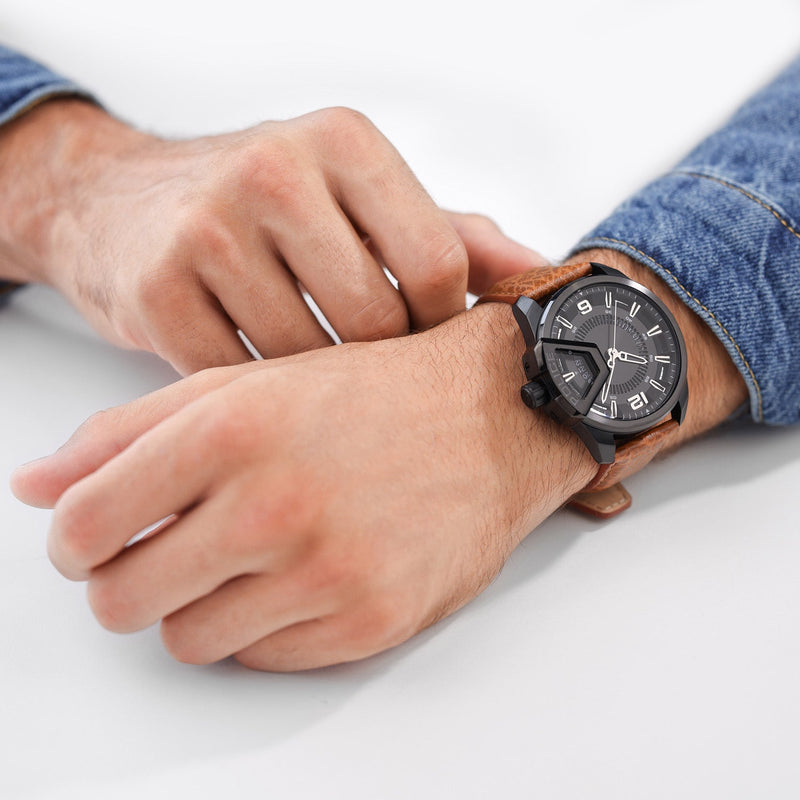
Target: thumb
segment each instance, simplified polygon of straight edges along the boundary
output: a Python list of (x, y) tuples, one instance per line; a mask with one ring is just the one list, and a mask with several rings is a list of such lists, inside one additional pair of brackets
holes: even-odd
[(537, 252), (507, 237), (493, 220), (483, 215), (452, 212), (446, 212), (449, 220), (462, 240), (467, 250), (469, 261), (468, 290), (475, 294), (480, 294), (498, 281), (515, 274), (551, 264), (546, 258)]

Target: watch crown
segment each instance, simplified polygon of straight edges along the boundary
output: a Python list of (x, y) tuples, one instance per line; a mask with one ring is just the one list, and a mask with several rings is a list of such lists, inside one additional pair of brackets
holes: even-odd
[(524, 384), (521, 388), (521, 397), (526, 406), (532, 409), (545, 405), (550, 399), (549, 393), (544, 385), (538, 379)]

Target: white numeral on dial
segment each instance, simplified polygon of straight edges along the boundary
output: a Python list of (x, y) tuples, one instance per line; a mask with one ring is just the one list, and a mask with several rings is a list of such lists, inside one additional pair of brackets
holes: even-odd
[(633, 410), (637, 410), (647, 404), (648, 401), (644, 392), (641, 392), (627, 399), (627, 401), (630, 405)]
[(653, 337), (657, 335), (662, 333), (662, 330), (661, 330), (659, 325), (656, 325), (646, 332), (648, 337)]
[(605, 304), (606, 308), (611, 309), (612, 305), (612, 296), (610, 291), (606, 291), (605, 294)]
[(642, 306), (634, 301), (631, 306), (629, 313), (629, 317), (632, 318), (636, 316), (641, 307)]
[(666, 355), (658, 355), (654, 357), (654, 361), (661, 363), (667, 364), (671, 363), (671, 361), (670, 356)]
[(657, 381), (651, 378), (649, 382), (651, 386), (652, 386), (656, 389), (662, 392), (664, 392), (666, 388), (666, 387)]
[(591, 313), (592, 309), (591, 303), (587, 300), (582, 300), (577, 303), (577, 307), (581, 314), (584, 315)]

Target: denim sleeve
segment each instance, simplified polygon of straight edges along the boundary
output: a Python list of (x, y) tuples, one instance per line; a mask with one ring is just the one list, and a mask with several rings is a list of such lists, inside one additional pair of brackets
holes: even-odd
[(660, 177), (626, 201), (575, 246), (571, 252), (597, 247), (619, 250), (658, 273), (691, 309), (707, 322), (728, 351), (748, 385), (752, 419), (770, 424), (797, 423), (800, 412), (800, 139), (800, 57), (775, 80), (747, 101), (722, 128), (703, 141), (670, 172)]
[(79, 95), (90, 98), (89, 93), (68, 79), (58, 75), (46, 67), (0, 44), (0, 125), (13, 119), (43, 100), (59, 95)]
[[(92, 99), (90, 94), (71, 81), (58, 75), (47, 68), (0, 44), (0, 125), (5, 124), (39, 103), (54, 96), (69, 95), (77, 95)], [(0, 279), (0, 306), (12, 285)]]

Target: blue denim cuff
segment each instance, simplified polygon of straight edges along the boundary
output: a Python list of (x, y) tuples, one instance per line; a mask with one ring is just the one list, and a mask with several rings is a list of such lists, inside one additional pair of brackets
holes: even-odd
[(752, 419), (772, 424), (797, 423), (800, 406), (800, 372), (795, 361), (800, 332), (800, 229), (777, 205), (719, 176), (678, 170), (651, 183), (617, 209), (573, 248), (572, 253), (589, 248), (608, 248), (622, 252), (656, 272), (691, 309), (707, 322), (724, 346), (748, 384)]
[(78, 96), (94, 101), (91, 94), (70, 80), (56, 74), (46, 67), (20, 54), (0, 45), (0, 125), (8, 122), (43, 101), (53, 97), (69, 95)]

